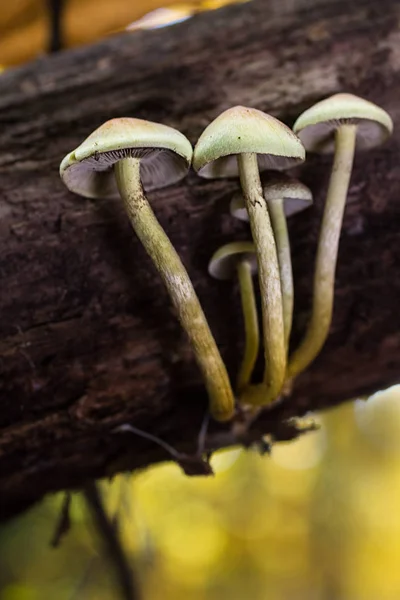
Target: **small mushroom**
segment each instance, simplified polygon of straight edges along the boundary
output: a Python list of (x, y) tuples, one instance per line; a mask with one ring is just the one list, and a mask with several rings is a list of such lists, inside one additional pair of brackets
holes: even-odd
[[(311, 206), (312, 202), (312, 191), (301, 182), (282, 173), (270, 173), (268, 181), (263, 185), (264, 196), (267, 202), (276, 243), (282, 291), (283, 316), (286, 348), (288, 349), (293, 317), (293, 281), (290, 246), (286, 218)], [(238, 192), (232, 198), (230, 209), (232, 215), (244, 221), (249, 220), (242, 193)]]
[(218, 249), (211, 258), (208, 269), (211, 276), (220, 280), (229, 280), (237, 277), (239, 282), (245, 330), (245, 346), (244, 355), (237, 379), (237, 387), (239, 394), (246, 388), (250, 381), (259, 350), (259, 327), (256, 302), (252, 276), (257, 273), (257, 263), (254, 244), (250, 242), (233, 242)]
[(393, 127), (392, 119), (382, 108), (353, 94), (337, 94), (318, 103), (307, 110), (299, 117), (294, 125), (294, 130), (299, 136), (308, 151), (319, 153), (334, 152), (334, 160), (327, 195), (319, 238), (314, 277), (313, 303), (311, 318), (302, 342), (290, 358), (288, 368), (288, 377), (292, 378), (300, 373), (313, 361), (320, 351), (328, 335), (332, 317), (334, 293), (334, 281), (340, 233), (353, 162), (355, 149), (366, 150), (383, 143), (391, 134)]
[(144, 191), (165, 187), (182, 179), (188, 172), (192, 156), (192, 146), (183, 134), (167, 126), (132, 118), (120, 118), (108, 121), (93, 132), (77, 149), (66, 156), (60, 166), (60, 176), (69, 190), (88, 198), (112, 197), (120, 195), (133, 228), (163, 279), (176, 310), (180, 321), (190, 340), (210, 397), (210, 413), (218, 420), (229, 420), (234, 413), (234, 398), (227, 372), (188, 274), (172, 244), (156, 218), (146, 198)]
[(305, 157), (305, 150), (299, 139), (291, 130), (278, 120), (258, 110), (237, 106), (222, 113), (204, 130), (195, 147), (193, 158), (194, 169), (202, 176), (208, 178), (219, 178), (239, 176), (247, 210), (249, 214), (251, 230), (256, 249), (262, 305), (263, 334), (265, 361), (265, 367), (262, 388), (260, 392), (261, 403), (266, 404), (275, 400), (278, 396), (283, 385), (286, 368), (286, 358), (282, 306), (282, 299), (276, 246), (266, 203), (262, 193), (259, 170), (288, 168), (303, 161)]

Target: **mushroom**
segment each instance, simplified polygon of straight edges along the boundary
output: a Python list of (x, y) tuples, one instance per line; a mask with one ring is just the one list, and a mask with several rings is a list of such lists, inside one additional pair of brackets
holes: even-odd
[(327, 195), (319, 238), (314, 277), (313, 301), (311, 318), (302, 342), (290, 358), (288, 368), (288, 377), (292, 378), (300, 373), (313, 361), (320, 351), (328, 335), (333, 311), (334, 282), (339, 240), (355, 149), (370, 149), (384, 142), (392, 132), (393, 126), (391, 118), (383, 109), (368, 101), (353, 95), (341, 93), (321, 101), (304, 112), (296, 121), (293, 129), (299, 136), (308, 151), (319, 153), (334, 152), (334, 160)]
[(188, 336), (204, 378), (210, 400), (210, 413), (218, 420), (229, 420), (234, 413), (234, 398), (227, 372), (188, 274), (172, 244), (157, 220), (147, 200), (143, 189), (152, 190), (165, 187), (180, 180), (187, 174), (192, 156), (192, 146), (183, 134), (167, 126), (132, 118), (118, 118), (106, 122), (97, 129), (75, 150), (66, 156), (60, 166), (60, 176), (69, 190), (88, 198), (100, 198), (120, 195), (133, 228), (160, 274), (176, 309), (181, 324)]
[(237, 379), (237, 389), (239, 394), (246, 388), (250, 381), (252, 372), (258, 355), (259, 345), (259, 327), (256, 302), (252, 276), (257, 273), (257, 262), (253, 242), (232, 242), (216, 250), (209, 263), (208, 270), (211, 276), (220, 280), (230, 280), (237, 276), (240, 290), (245, 330), (245, 348), (242, 362)]
[(282, 299), (278, 263), (275, 243), (267, 207), (262, 192), (259, 170), (270, 169), (282, 169), (302, 162), (305, 157), (305, 150), (297, 136), (285, 125), (273, 117), (255, 109), (238, 106), (227, 110), (220, 115), (204, 130), (195, 147), (193, 158), (194, 169), (202, 176), (208, 178), (233, 177), (239, 175), (256, 250), (262, 305), (263, 335), (265, 360), (265, 369), (258, 402), (265, 404), (274, 401), (278, 396), (283, 385), (286, 368), (286, 358), (282, 306)]
[[(268, 181), (263, 185), (264, 196), (267, 202), (276, 243), (277, 247), (282, 293), (283, 315), (286, 350), (288, 349), (293, 315), (293, 280), (290, 247), (286, 218), (311, 206), (312, 202), (312, 191), (301, 182), (282, 173), (270, 173)], [(249, 219), (242, 194), (238, 191), (232, 198), (230, 207), (231, 215), (248, 222)]]

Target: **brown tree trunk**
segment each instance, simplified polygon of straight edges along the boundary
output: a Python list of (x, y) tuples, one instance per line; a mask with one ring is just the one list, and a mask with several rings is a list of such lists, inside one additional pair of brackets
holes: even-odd
[[(280, 5), (258, 0), (207, 14), (164, 30), (113, 37), (100, 44), (46, 58), (0, 77), (0, 511), (3, 518), (25, 507), (48, 491), (82, 485), (87, 479), (145, 465), (167, 457), (158, 447), (137, 437), (112, 434), (117, 425), (130, 422), (167, 440), (181, 450), (193, 450), (206, 405), (206, 396), (193, 356), (157, 274), (132, 232), (119, 202), (89, 202), (67, 192), (58, 176), (59, 161), (105, 119), (118, 116), (136, 116), (176, 126), (194, 143), (205, 126), (222, 110), (234, 104), (251, 105), (276, 115), (290, 125), (302, 110), (319, 99), (340, 90), (354, 92), (379, 103), (399, 122), (400, 74), (400, 4), (395, 0), (340, 2), (328, 0), (308, 9), (305, 1)], [(334, 317), (331, 334), (323, 352), (306, 374), (299, 378), (292, 398), (275, 407), (263, 420), (263, 430), (279, 437), (291, 435), (281, 424), (284, 418), (333, 405), (398, 382), (400, 370), (400, 277), (399, 126), (391, 140), (382, 147), (356, 157), (340, 246)], [(247, 227), (229, 216), (227, 206), (238, 181), (204, 181), (192, 173), (182, 184), (149, 195), (152, 205), (187, 267), (233, 378), (236, 372), (243, 340), (238, 290), (233, 284), (212, 281), (207, 274), (207, 262), (221, 243), (250, 237)], [(314, 255), (331, 159), (310, 157), (297, 174), (315, 191), (315, 207), (290, 221), (296, 285), (295, 343), (303, 330), (309, 309)], [(214, 425), (210, 439), (220, 429)]]

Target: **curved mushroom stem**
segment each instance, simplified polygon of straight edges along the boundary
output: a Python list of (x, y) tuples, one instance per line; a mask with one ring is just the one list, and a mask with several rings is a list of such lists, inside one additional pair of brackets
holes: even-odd
[(244, 321), (245, 329), (245, 347), (244, 354), (238, 376), (237, 383), (237, 389), (239, 394), (246, 388), (250, 381), (259, 350), (259, 330), (257, 310), (252, 276), (251, 265), (247, 260), (241, 260), (238, 264), (237, 269)]
[(174, 305), (180, 322), (188, 336), (204, 378), (210, 401), (210, 411), (213, 417), (220, 421), (229, 420), (233, 415), (235, 402), (227, 372), (188, 274), (168, 237), (157, 220), (145, 196), (140, 179), (140, 160), (131, 157), (119, 161), (114, 168), (118, 188), (133, 228), (156, 267), (164, 282)]
[[(245, 203), (249, 216), (252, 235), (256, 249), (258, 263), (259, 283), (261, 292), (265, 367), (262, 387), (257, 386), (260, 390), (264, 387), (262, 399), (261, 396), (256, 404), (267, 404), (273, 401), (279, 396), (284, 380), (286, 365), (282, 303), (282, 296), (276, 247), (266, 202), (263, 196), (256, 154), (252, 153), (238, 154), (238, 162), (241, 184)], [(241, 400), (246, 403), (248, 399), (246, 390)], [(254, 394), (250, 393), (249, 400), (252, 404)]]
[(334, 283), (339, 241), (344, 211), (354, 157), (357, 125), (341, 125), (336, 132), (334, 161), (327, 196), (320, 234), (315, 268), (312, 315), (303, 340), (291, 357), (289, 361), (287, 376), (290, 379), (302, 372), (315, 358), (320, 351), (328, 335), (332, 317), (334, 294)]
[(273, 230), (275, 237), (277, 249), (282, 293), (283, 316), (286, 351), (288, 350), (290, 336), (292, 324), (294, 295), (293, 288), (293, 280), (290, 244), (286, 218), (284, 210), (284, 199), (269, 200), (268, 205)]

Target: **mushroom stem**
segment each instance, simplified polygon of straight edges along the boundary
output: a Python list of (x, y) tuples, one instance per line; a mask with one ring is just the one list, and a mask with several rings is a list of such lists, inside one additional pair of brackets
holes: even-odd
[(287, 375), (290, 379), (302, 372), (315, 358), (320, 351), (328, 335), (332, 317), (334, 294), (334, 283), (339, 241), (345, 205), (351, 174), (355, 149), (357, 125), (344, 124), (339, 126), (336, 132), (334, 161), (325, 205), (318, 246), (314, 277), (313, 305), (311, 318), (302, 342), (290, 358)]
[(114, 168), (117, 185), (133, 228), (156, 267), (164, 282), (174, 305), (180, 322), (189, 337), (195, 356), (204, 378), (210, 401), (210, 411), (213, 417), (220, 421), (230, 420), (234, 412), (234, 398), (227, 372), (188, 274), (168, 237), (157, 220), (145, 196), (140, 179), (140, 160), (130, 157), (117, 162)]
[(250, 381), (254, 366), (258, 355), (259, 345), (259, 330), (257, 310), (252, 275), (251, 264), (246, 260), (242, 260), (238, 263), (237, 270), (244, 319), (245, 333), (245, 345), (244, 354), (238, 376), (237, 381), (237, 389), (239, 394), (246, 388)]
[[(261, 293), (265, 366), (263, 380), (263, 398), (258, 400), (257, 404), (267, 404), (273, 401), (279, 396), (284, 380), (286, 365), (281, 287), (275, 242), (266, 202), (263, 196), (256, 154), (252, 153), (238, 154), (238, 164), (241, 184), (245, 203), (249, 216), (252, 235), (256, 249), (258, 265), (259, 284)], [(244, 403), (248, 400), (243, 398)]]
[(283, 317), (286, 352), (288, 350), (293, 314), (293, 304), (294, 300), (292, 267), (289, 237), (283, 199), (269, 200), (268, 206), (273, 230), (276, 242), (282, 292)]

